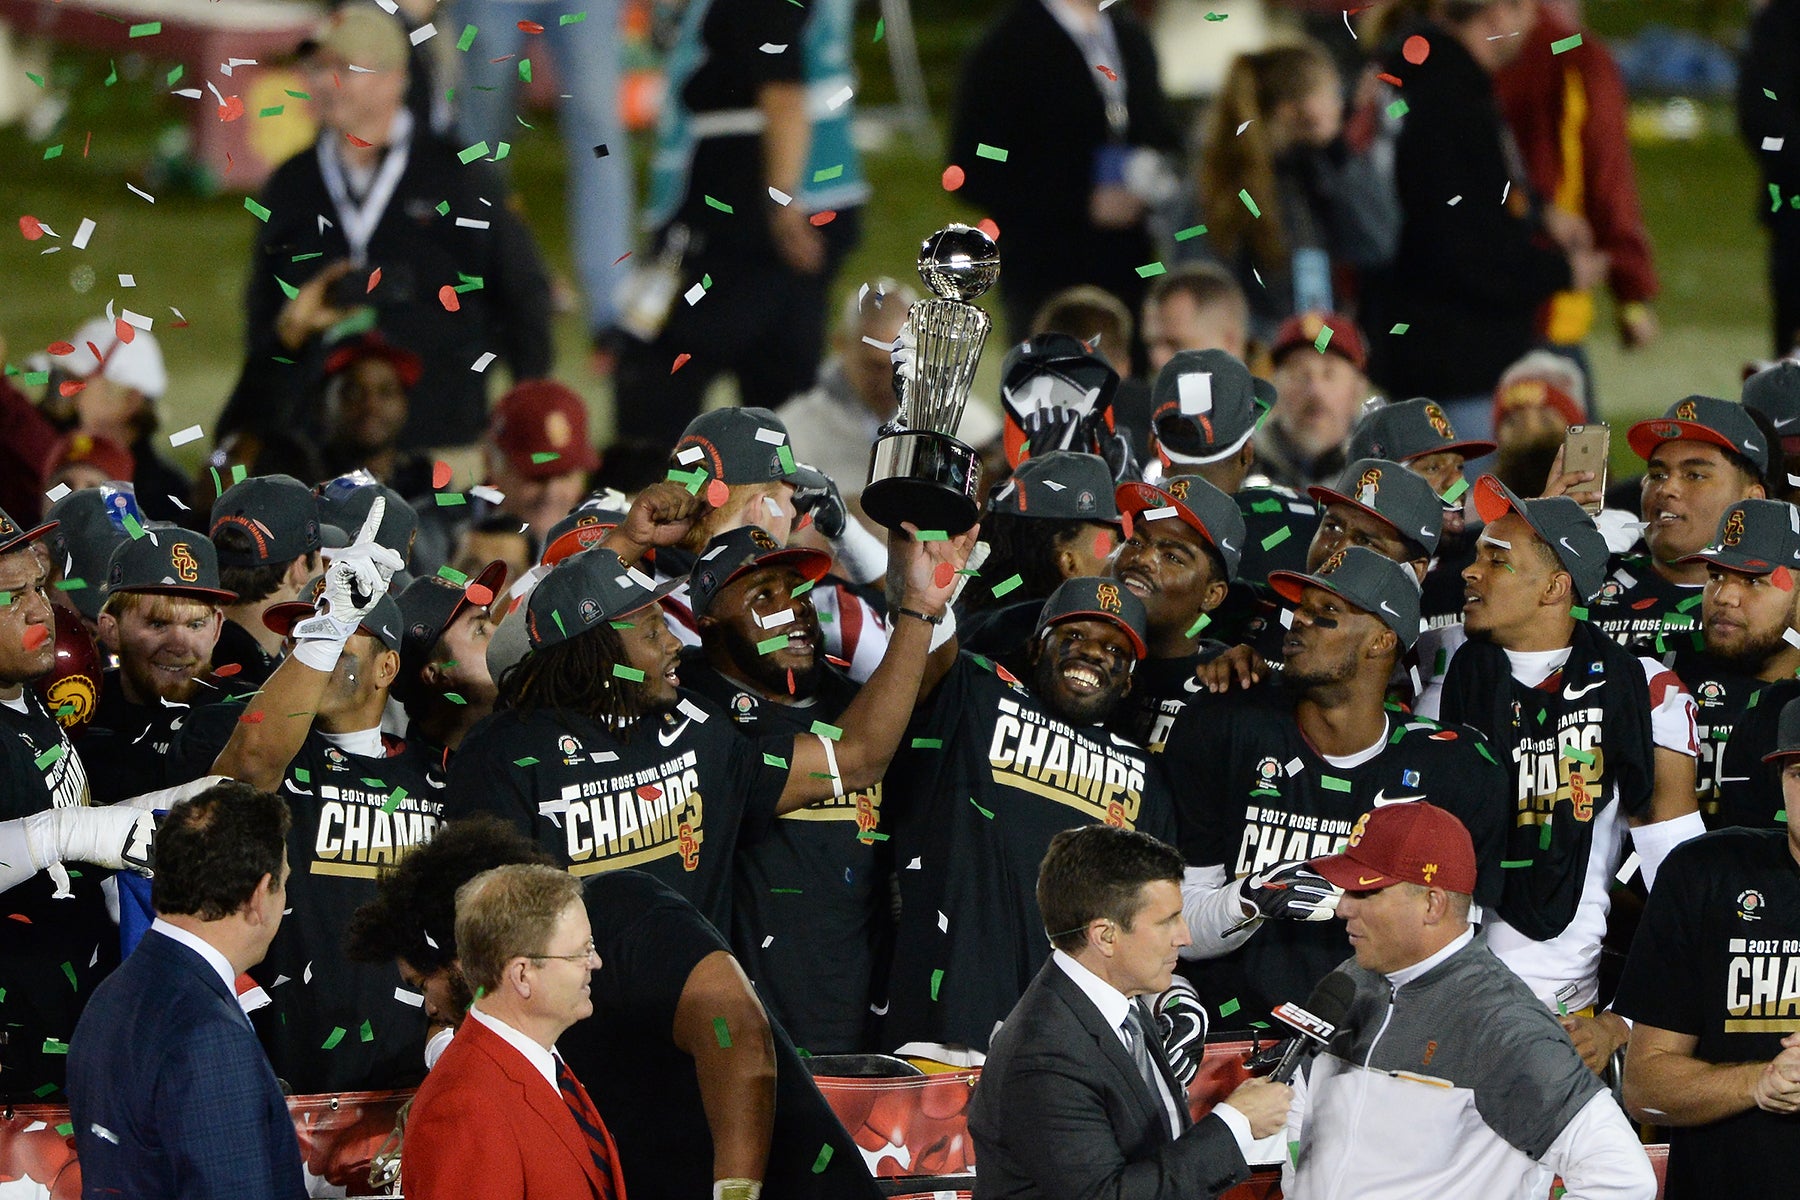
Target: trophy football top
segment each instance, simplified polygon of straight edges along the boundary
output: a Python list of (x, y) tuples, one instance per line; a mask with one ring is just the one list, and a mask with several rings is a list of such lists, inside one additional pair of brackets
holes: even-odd
[(916, 266), (924, 283), (936, 296), (971, 303), (990, 289), (997, 280), (1001, 268), (996, 244), (982, 230), (958, 223), (952, 223), (923, 240)]

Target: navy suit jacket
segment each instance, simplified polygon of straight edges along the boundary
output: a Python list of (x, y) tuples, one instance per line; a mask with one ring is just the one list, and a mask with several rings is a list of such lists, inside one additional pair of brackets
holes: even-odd
[(289, 1111), (263, 1049), (230, 988), (198, 953), (154, 930), (92, 995), (71, 1041), (67, 1087), (85, 1195), (145, 1200), (299, 1200), (306, 1195), (298, 1144)]
[[(978, 1200), (1191, 1200), (1218, 1195), (1251, 1174), (1228, 1126), (1215, 1114), (1186, 1128), (1179, 1138), (1171, 1138), (1166, 1108), (1144, 1082), (1119, 1036), (1073, 980), (1053, 960), (1045, 964), (995, 1036), (972, 1099), (969, 1123), (978, 1165), (974, 1194)], [(1158, 1043), (1151, 1052), (1178, 1100), (1186, 1095), (1174, 1082)]]

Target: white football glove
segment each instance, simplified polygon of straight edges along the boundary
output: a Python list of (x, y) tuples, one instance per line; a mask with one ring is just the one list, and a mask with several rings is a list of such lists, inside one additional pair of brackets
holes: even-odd
[(291, 631), (297, 643), (295, 655), (308, 666), (323, 671), (333, 670), (344, 646), (387, 591), (392, 575), (404, 565), (398, 553), (374, 540), (386, 509), (386, 497), (376, 496), (364, 524), (351, 545), (335, 551), (325, 574), (325, 587), (315, 603), (315, 616), (296, 622)]

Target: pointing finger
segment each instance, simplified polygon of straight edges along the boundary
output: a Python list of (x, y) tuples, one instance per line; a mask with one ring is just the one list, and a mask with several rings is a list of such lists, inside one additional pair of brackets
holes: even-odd
[(374, 499), (369, 512), (355, 540), (357, 545), (366, 545), (374, 542), (376, 535), (385, 513), (386, 501), (385, 496), (377, 494)]

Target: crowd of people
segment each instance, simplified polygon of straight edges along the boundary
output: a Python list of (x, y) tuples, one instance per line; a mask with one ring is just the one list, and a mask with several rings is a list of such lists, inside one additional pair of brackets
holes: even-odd
[[(420, 76), (440, 67), (382, 7), (346, 4), (302, 48), (322, 133), (271, 178), (248, 290), (246, 360), (198, 479), (167, 465), (163, 357), (150, 329), (99, 318), (50, 348), (48, 377), (0, 382), (0, 757), (0, 1103), (68, 1103), (88, 1194), (299, 1197), (309, 1189), (282, 1095), (416, 1088), (401, 1154), (408, 1196), (878, 1196), (862, 1155), (811, 1080), (804, 1056), (884, 1055), (897, 1070), (981, 1069), (970, 1117), (977, 1196), (1212, 1195), (1275, 1163), (1291, 1197), (1433, 1194), (1646, 1197), (1656, 1188), (1631, 1120), (1671, 1142), (1667, 1195), (1697, 1197), (1750, 1178), (1776, 1193), (1800, 1104), (1800, 942), (1790, 938), (1800, 852), (1800, 361), (1767, 366), (1734, 397), (1656, 397), (1663, 414), (1614, 431), (1642, 473), (1612, 480), (1565, 449), (1597, 415), (1582, 353), (1595, 285), (1611, 282), (1628, 344), (1655, 337), (1654, 279), (1622, 147), (1616, 73), (1598, 43), (1549, 57), (1572, 28), (1547, 0), (1445, 0), (1391, 13), (1367, 65), (1303, 41), (1234, 62), (1187, 173), (1149, 40), (1123, 5), (1017, 0), (969, 57), (949, 152), (966, 197), (1002, 229), (1000, 404), (971, 403), (955, 431), (983, 460), (977, 525), (881, 529), (861, 508), (869, 448), (920, 387), (903, 332), (917, 291), (888, 277), (849, 288), (832, 326), (826, 292), (866, 196), (842, 105), (812, 106), (843, 75), (849, 4), (689, 3), (649, 199), (657, 243), (616, 309), (584, 256), (596, 354), (616, 373), (618, 438), (602, 453), (580, 395), (550, 376), (548, 275), (498, 168), (459, 151)], [(1310, 995), (1335, 1003), (1310, 1066), (1242, 1084), (1196, 1125), (1186, 1103), (1209, 1031), (1253, 1029)], [(631, 201), (601, 144), (571, 157), (571, 221)], [(461, 116), (497, 142), (509, 99), (495, 82)], [(700, 412), (707, 383), (733, 371), (744, 403)], [(618, 141), (582, 91), (568, 127)], [(483, 30), (538, 6), (485, 0)], [(492, 362), (514, 381), (489, 405)]]

